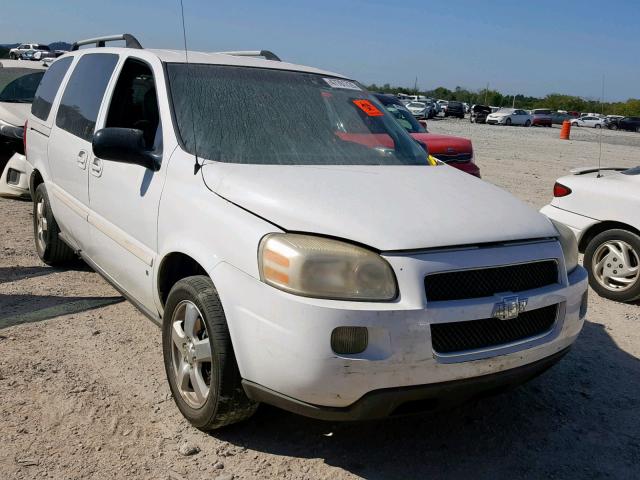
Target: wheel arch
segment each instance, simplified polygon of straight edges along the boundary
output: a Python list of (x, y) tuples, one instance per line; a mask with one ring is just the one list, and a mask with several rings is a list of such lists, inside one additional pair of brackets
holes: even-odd
[(165, 255), (159, 264), (156, 282), (157, 293), (162, 307), (164, 308), (169, 292), (175, 283), (184, 278), (195, 275), (202, 275), (210, 277), (206, 270), (201, 263), (191, 256), (183, 252), (175, 251)]
[(581, 237), (579, 243), (579, 250), (583, 254), (591, 240), (601, 233), (608, 230), (615, 229), (620, 229), (629, 231), (639, 236), (640, 236), (640, 230), (630, 225), (623, 222), (613, 221), (602, 221), (594, 224), (585, 231)]
[(42, 175), (38, 169), (34, 169), (31, 174), (29, 181), (29, 188), (32, 199), (34, 198), (36, 188), (42, 183), (44, 183), (44, 179)]

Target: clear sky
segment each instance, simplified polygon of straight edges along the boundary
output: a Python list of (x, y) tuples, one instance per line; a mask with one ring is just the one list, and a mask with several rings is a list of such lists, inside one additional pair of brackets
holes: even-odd
[[(489, 86), (505, 93), (541, 96), (555, 91), (599, 99), (603, 73), (605, 77), (605, 101), (640, 97), (640, 0), (489, 0), (328, 0), (311, 2), (303, 0), (184, 0), (189, 48), (195, 50), (270, 49), (286, 60), (336, 71), (362, 81), (412, 86), (417, 75), (419, 88), (428, 89), (438, 86), (478, 89)], [(182, 48), (179, 0), (32, 0), (28, 1), (2, 0), (0, 7), (0, 43), (69, 41), (104, 34), (128, 32), (138, 37), (144, 46), (162, 48)]]

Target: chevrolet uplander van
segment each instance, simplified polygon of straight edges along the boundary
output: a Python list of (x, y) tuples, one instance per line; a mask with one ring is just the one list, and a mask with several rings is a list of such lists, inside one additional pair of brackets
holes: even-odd
[[(174, 51), (143, 49), (133, 36), (125, 35), (81, 41), (49, 67), (38, 89), (26, 130), (26, 155), (34, 170), (29, 184), (34, 201), (34, 230), (36, 250), (43, 261), (55, 266), (79, 255), (162, 329), (164, 357), (168, 382), (180, 412), (198, 429), (211, 429), (248, 418), (261, 401), (311, 417), (334, 420), (375, 418), (450, 405), (490, 391), (521, 383), (547, 369), (567, 352), (581, 330), (586, 309), (587, 276), (578, 263), (575, 235), (496, 187), (434, 160), (358, 82), (333, 73), (283, 62), (270, 52), (199, 53)], [(125, 39), (127, 47), (105, 47), (106, 40)], [(96, 48), (77, 48), (93, 42)]]

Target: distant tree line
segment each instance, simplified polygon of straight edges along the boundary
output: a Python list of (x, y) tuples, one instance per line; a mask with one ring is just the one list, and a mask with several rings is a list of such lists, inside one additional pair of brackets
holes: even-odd
[(510, 107), (515, 104), (516, 108), (528, 109), (539, 108), (548, 108), (554, 110), (565, 110), (569, 111), (602, 113), (609, 115), (640, 116), (640, 99), (630, 99), (625, 102), (606, 102), (602, 105), (599, 100), (587, 99), (581, 97), (555, 93), (549, 94), (542, 98), (520, 95), (512, 95), (505, 95), (495, 90), (483, 89), (476, 91), (471, 91), (458, 86), (453, 90), (441, 87), (426, 91), (419, 91), (409, 88), (392, 86), (387, 83), (383, 85), (372, 84), (366, 87), (371, 91), (390, 93), (405, 93), (411, 95), (423, 95), (432, 99), (455, 100), (472, 104), (482, 104), (501, 107)]

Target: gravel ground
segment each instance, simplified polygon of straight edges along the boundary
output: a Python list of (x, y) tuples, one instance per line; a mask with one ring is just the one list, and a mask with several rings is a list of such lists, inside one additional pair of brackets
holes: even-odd
[[(448, 412), (360, 424), (334, 424), (310, 420), (265, 406), (248, 422), (207, 435), (190, 427), (175, 408), (164, 377), (159, 331), (99, 277), (80, 263), (68, 270), (51, 269), (40, 263), (33, 250), (30, 202), (0, 200), (0, 478), (95, 478), (240, 479), (277, 477), (289, 479), (414, 478), (637, 478), (640, 474), (640, 342), (638, 305), (616, 304), (591, 294), (588, 321), (572, 352), (552, 370), (517, 390)], [(537, 208), (548, 202), (553, 181), (573, 167), (597, 164), (601, 134), (603, 165), (638, 165), (640, 135), (573, 128), (571, 141), (558, 140), (559, 128), (494, 127), (449, 119), (429, 121), (430, 131), (471, 137), (484, 179), (505, 188)]]

